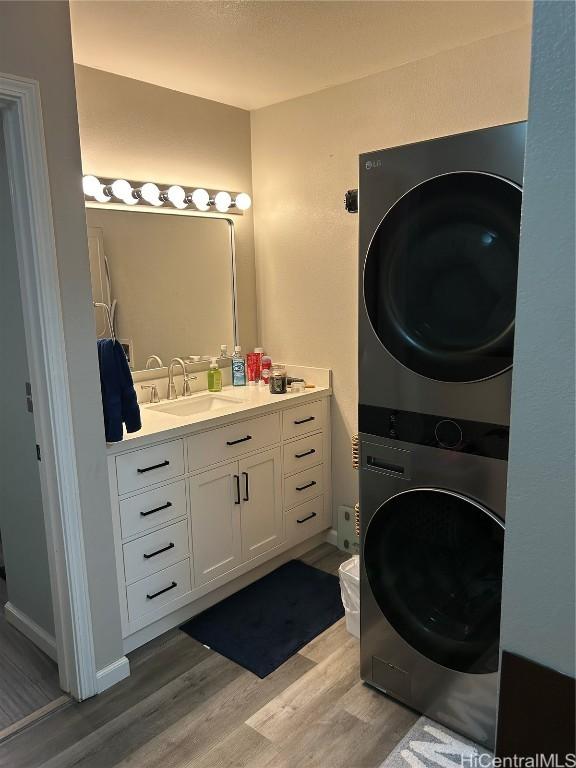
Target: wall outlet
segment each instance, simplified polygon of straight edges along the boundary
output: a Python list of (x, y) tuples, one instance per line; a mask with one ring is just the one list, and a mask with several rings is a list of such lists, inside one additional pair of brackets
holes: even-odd
[(337, 545), (339, 549), (354, 555), (359, 553), (359, 541), (356, 535), (355, 520), (355, 513), (354, 508), (347, 506), (339, 506), (338, 511), (337, 536)]

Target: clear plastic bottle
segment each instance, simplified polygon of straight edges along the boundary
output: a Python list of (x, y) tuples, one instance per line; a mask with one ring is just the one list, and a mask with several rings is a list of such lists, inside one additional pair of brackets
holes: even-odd
[(208, 381), (208, 391), (213, 392), (220, 392), (222, 389), (222, 373), (218, 366), (217, 358), (212, 358), (211, 361), (210, 368), (207, 375)]
[(246, 362), (241, 353), (241, 347), (237, 345), (235, 348), (234, 354), (232, 358), (232, 380), (233, 386), (246, 386)]

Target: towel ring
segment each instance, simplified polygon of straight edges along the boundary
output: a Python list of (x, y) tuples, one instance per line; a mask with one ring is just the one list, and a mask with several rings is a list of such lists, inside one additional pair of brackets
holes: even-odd
[(111, 338), (115, 343), (116, 339), (115, 334), (113, 326), (110, 307), (106, 303), (93, 301), (93, 306), (103, 308), (105, 312), (107, 319)]

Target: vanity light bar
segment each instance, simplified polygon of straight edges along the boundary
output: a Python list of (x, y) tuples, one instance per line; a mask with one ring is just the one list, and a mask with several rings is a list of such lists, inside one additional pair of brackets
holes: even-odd
[(152, 182), (138, 182), (121, 179), (99, 178), (93, 175), (84, 175), (82, 185), (86, 200), (102, 203), (112, 202), (130, 205), (144, 205), (156, 207), (164, 206), (201, 212), (222, 213), (241, 215), (252, 206), (251, 196), (244, 192), (232, 192), (199, 188), (188, 190), (179, 185), (160, 186)]

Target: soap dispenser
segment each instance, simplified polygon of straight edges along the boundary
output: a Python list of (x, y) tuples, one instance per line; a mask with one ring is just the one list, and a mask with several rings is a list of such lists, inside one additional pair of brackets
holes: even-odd
[(218, 366), (217, 359), (216, 357), (211, 358), (210, 368), (207, 375), (208, 379), (208, 391), (213, 392), (220, 392), (222, 389), (222, 373)]

